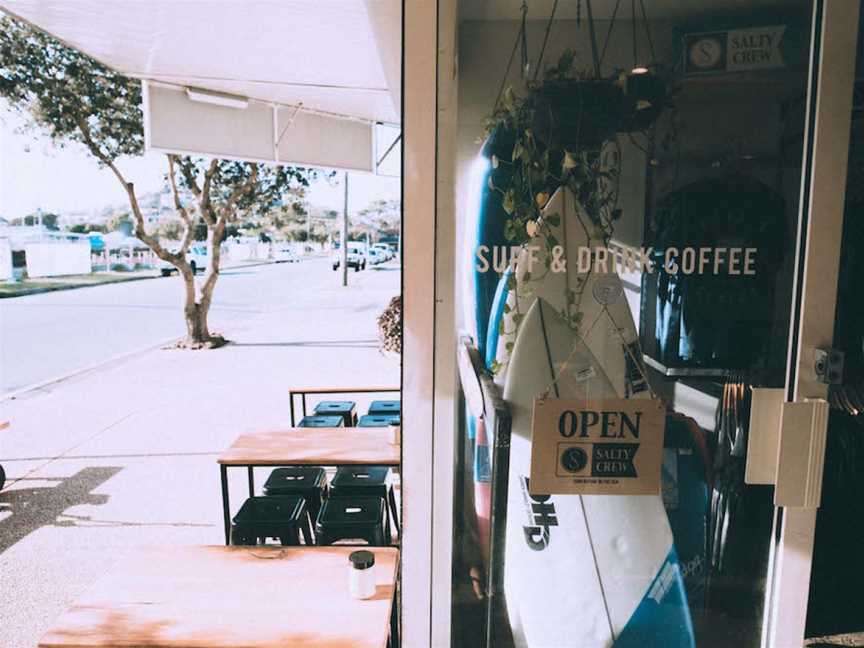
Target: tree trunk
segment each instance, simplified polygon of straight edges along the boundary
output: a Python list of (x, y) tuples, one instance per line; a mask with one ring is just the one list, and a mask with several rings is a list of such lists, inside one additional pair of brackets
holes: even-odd
[(189, 267), (180, 269), (186, 289), (186, 294), (184, 310), (187, 332), (186, 338), (179, 346), (193, 349), (216, 348), (225, 344), (226, 340), (222, 336), (210, 334), (208, 324), (208, 316), (212, 295), (212, 289), (216, 282), (207, 282), (202, 290), (202, 296), (200, 300), (196, 299), (195, 277)]

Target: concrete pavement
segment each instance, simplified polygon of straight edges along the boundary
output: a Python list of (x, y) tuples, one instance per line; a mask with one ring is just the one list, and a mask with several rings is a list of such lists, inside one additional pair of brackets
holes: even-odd
[[(158, 344), (186, 334), (182, 313), (183, 283), (177, 276), (166, 278), (109, 285), (0, 300), (0, 394), (12, 392), (87, 367), (118, 355)], [(296, 307), (315, 302), (319, 291), (335, 287), (338, 279), (325, 258), (313, 258), (299, 263), (229, 268), (223, 271), (216, 289), (210, 319), (212, 331), (221, 331), (264, 312)]]
[[(218, 544), (223, 542), (217, 456), (242, 431), (288, 424), (288, 388), (299, 385), (399, 384), (399, 362), (377, 351), (375, 318), (399, 290), (399, 272), (371, 271), (351, 275), (352, 285), (347, 290), (335, 285), (334, 273), (316, 273), (313, 265), (265, 267), (253, 282), (226, 277), (221, 288), (219, 329), (236, 343), (214, 351), (152, 350), (0, 404), (0, 418), (11, 420), (12, 427), (0, 433), (0, 458), (11, 480), (0, 496), (0, 647), (31, 648), (56, 617), (117, 560), (139, 547), (160, 544)], [(154, 335), (163, 335), (165, 322), (175, 327), (171, 312), (155, 303), (156, 316), (146, 321)], [(145, 308), (124, 306), (118, 297), (116, 327), (147, 316)], [(245, 474), (234, 470), (230, 488), (233, 504), (239, 504), (246, 492)], [(41, 330), (56, 330), (57, 324), (44, 315)], [(141, 287), (165, 282), (140, 282)], [(259, 486), (267, 473), (258, 473)]]

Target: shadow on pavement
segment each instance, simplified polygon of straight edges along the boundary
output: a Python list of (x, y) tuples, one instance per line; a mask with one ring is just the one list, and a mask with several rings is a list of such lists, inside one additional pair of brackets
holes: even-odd
[(109, 496), (92, 492), (122, 470), (121, 467), (106, 466), (84, 468), (73, 475), (60, 481), (56, 486), (48, 487), (16, 489), (0, 492), (0, 515), (4, 516), (0, 523), (0, 554), (43, 526), (66, 526), (56, 518), (69, 508), (78, 505), (105, 505)]

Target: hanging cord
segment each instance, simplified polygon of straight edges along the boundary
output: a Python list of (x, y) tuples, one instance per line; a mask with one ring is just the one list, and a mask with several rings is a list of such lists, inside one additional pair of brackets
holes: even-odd
[[(649, 63), (656, 63), (656, 57), (652, 39), (650, 26), (645, 9), (644, 0), (639, 0), (642, 17), (645, 27), (645, 31), (648, 44), (649, 47), (650, 59)], [(635, 15), (634, 20), (635, 22)]]
[(527, 2), (523, 1), (522, 8), (522, 18), (521, 25), (512, 49), (493, 107), (493, 115), (497, 110), (506, 87), (507, 81), (517, 50), (522, 43), (523, 47), (523, 57), (525, 54), (525, 49), (527, 42), (525, 37), (527, 6)]
[(527, 32), (527, 12), (528, 8), (527, 4), (527, 0), (523, 0), (521, 10), (522, 14), (520, 35), (521, 45), (521, 78), (524, 80), (529, 72), (530, 64), (528, 53)]
[(544, 37), (532, 80), (536, 81), (541, 68), (545, 51), (558, 4), (558, 0), (555, 0), (547, 23)]
[(616, 4), (614, 8), (612, 16), (605, 37), (601, 55), (600, 56), (600, 60), (601, 66), (604, 61), (611, 34), (616, 20), (617, 14), (620, 8), (621, 0), (616, 0)]
[(592, 60), (596, 80), (600, 78), (600, 62), (597, 47), (595, 27), (591, 0), (586, 0), (586, 5), (588, 16), (590, 41), (592, 54)]
[(635, 9), (635, 0), (631, 0), (631, 16), (632, 38), (632, 42), (633, 70), (638, 66), (638, 54), (637, 33)]

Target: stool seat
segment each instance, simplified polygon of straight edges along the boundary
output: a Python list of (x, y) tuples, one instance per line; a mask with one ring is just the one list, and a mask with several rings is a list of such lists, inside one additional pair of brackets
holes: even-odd
[(368, 412), (371, 415), (397, 415), (401, 414), (401, 400), (377, 400), (371, 402)]
[(313, 543), (309, 518), (304, 499), (298, 496), (270, 496), (254, 496), (247, 499), (233, 519), (234, 525), (232, 529), (232, 544), (239, 545), (256, 544), (260, 538), (263, 542), (267, 538), (278, 538), (283, 545), (299, 545), (301, 532), (307, 545)]
[(277, 468), (271, 472), (263, 487), (263, 491), (266, 496), (298, 496), (303, 498), (311, 519), (315, 520), (325, 497), (327, 489), (326, 473), (324, 468), (319, 466), (292, 466)]
[(335, 475), (332, 479), (330, 485), (330, 498), (335, 499), (345, 497), (381, 497), (388, 505), (386, 516), (386, 529), (387, 537), (390, 538), (390, 525), (391, 517), (397, 532), (401, 536), (398, 520), (398, 513), (391, 475), (391, 469), (387, 466), (361, 466), (342, 466), (338, 467)]
[(315, 406), (314, 411), (315, 415), (327, 416), (332, 416), (337, 415), (342, 417), (346, 427), (351, 427), (356, 425), (357, 420), (356, 403), (353, 401), (321, 401)]
[(379, 497), (344, 497), (340, 498), (329, 498), (322, 507), (316, 523), (316, 536), (318, 545), (329, 545), (341, 540), (361, 539), (373, 546), (385, 546), (389, 544), (389, 540), (385, 534), (385, 501)]
[(390, 484), (391, 469), (387, 466), (364, 466), (339, 466), (331, 482), (331, 497), (338, 497), (344, 495), (359, 495), (366, 496), (371, 495), (384, 497)]
[(344, 418), (338, 415), (334, 416), (307, 415), (302, 418), (299, 424), (299, 427), (343, 427), (344, 423)]
[(400, 424), (400, 415), (378, 415), (368, 414), (360, 417), (358, 423), (358, 427), (388, 427), (391, 423)]

